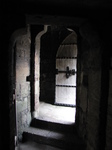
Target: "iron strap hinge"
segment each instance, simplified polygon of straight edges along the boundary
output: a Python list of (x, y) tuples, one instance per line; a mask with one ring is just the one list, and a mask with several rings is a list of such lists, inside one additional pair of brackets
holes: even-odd
[(67, 66), (65, 71), (58, 71), (60, 70), (56, 69), (56, 74), (63, 73), (67, 74), (66, 75), (66, 78), (68, 78), (72, 75), (75, 75), (76, 72), (75, 69), (69, 70), (69, 67)]

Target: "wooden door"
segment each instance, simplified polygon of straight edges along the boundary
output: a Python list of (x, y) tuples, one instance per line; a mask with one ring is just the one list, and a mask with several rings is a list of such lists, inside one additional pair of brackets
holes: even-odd
[[(77, 68), (77, 44), (75, 40), (75, 34), (73, 33), (68, 37), (66, 38), (64, 42), (60, 45), (56, 58), (56, 68), (58, 72), (57, 71), (56, 78), (56, 82), (55, 99), (55, 103), (61, 105), (70, 105), (75, 106), (76, 104), (76, 86)], [(74, 71), (73, 75), (72, 73), (70, 75), (69, 72), (67, 77), (67, 71), (70, 72), (70, 71), (73, 72)], [(70, 41), (72, 40), (72, 42)], [(71, 37), (71, 40), (70, 39)]]

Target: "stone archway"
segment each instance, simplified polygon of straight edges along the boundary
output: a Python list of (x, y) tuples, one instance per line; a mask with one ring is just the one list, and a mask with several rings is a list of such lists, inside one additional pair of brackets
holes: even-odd
[(39, 103), (40, 89), (40, 48), (41, 36), (47, 32), (47, 30), (48, 26), (46, 25), (44, 25), (44, 30), (37, 34), (37, 35), (35, 39), (35, 58), (34, 63), (35, 61), (34, 72), (34, 92), (35, 90), (34, 95), (34, 106), (35, 104), (34, 108), (34, 112), (33, 117), (37, 117), (38, 115), (39, 107)]

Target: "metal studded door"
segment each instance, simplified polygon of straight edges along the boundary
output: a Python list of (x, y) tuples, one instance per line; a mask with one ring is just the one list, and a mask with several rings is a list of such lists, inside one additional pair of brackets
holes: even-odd
[(60, 46), (58, 50), (58, 52), (56, 58), (56, 82), (55, 99), (55, 103), (59, 105), (64, 105), (75, 106), (76, 104), (76, 85), (77, 67), (77, 47), (76, 38), (76, 34), (73, 33), (68, 36)]

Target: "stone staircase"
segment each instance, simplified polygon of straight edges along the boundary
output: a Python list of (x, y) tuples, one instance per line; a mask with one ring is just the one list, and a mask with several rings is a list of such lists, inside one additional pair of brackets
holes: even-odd
[(84, 141), (79, 137), (78, 136), (76, 132), (74, 124), (69, 125), (51, 122), (46, 121), (37, 119), (33, 119), (31, 123), (30, 127), (26, 128), (23, 133), (23, 142), (30, 141), (31, 141), (39, 143), (45, 144), (59, 148), (63, 149), (64, 150), (84, 150), (86, 149), (86, 145)]

